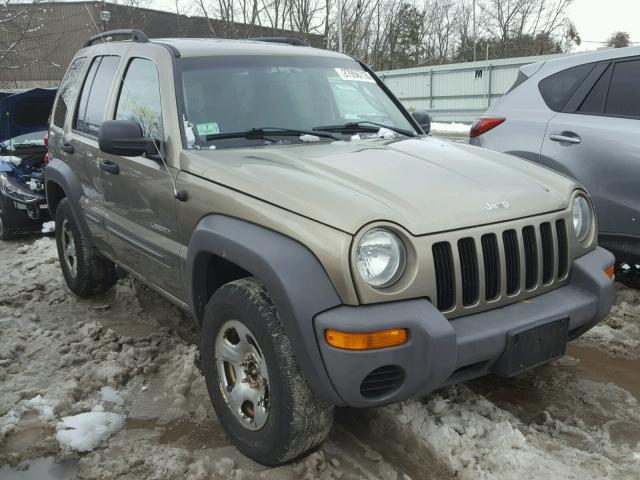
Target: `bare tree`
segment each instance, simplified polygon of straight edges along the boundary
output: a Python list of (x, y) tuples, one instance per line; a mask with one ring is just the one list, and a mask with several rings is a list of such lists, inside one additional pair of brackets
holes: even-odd
[(607, 46), (614, 48), (620, 48), (627, 47), (631, 45), (631, 41), (629, 33), (620, 31), (619, 31), (612, 34), (607, 41)]

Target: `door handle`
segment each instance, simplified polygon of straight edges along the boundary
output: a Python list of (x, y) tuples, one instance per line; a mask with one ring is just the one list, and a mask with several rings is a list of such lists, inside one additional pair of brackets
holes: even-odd
[(571, 134), (568, 132), (562, 132), (562, 134), (551, 134), (549, 137), (550, 140), (558, 142), (565, 143), (578, 144), (582, 142), (579, 136), (575, 134)]
[(116, 175), (118, 174), (120, 170), (118, 164), (109, 160), (104, 160), (100, 162), (100, 168), (105, 171), (111, 174)]
[(61, 148), (63, 152), (70, 154), (73, 154), (75, 150), (73, 146), (74, 145), (72, 145), (68, 143), (64, 143)]

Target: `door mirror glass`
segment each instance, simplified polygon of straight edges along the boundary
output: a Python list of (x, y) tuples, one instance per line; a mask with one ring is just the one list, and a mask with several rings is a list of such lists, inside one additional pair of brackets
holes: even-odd
[(422, 129), (425, 134), (429, 134), (431, 126), (431, 118), (429, 114), (425, 111), (418, 110), (413, 112), (412, 115), (413, 117)]
[(143, 155), (149, 151), (154, 152), (154, 148), (150, 139), (144, 138), (141, 126), (136, 122), (129, 120), (109, 120), (102, 122), (100, 129), (98, 141), (100, 150), (110, 154), (129, 157)]

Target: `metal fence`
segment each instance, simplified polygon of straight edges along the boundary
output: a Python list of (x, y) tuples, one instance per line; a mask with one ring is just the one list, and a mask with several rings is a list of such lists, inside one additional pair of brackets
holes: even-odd
[(410, 109), (426, 110), (431, 114), (432, 120), (442, 122), (461, 122), (470, 123), (500, 97), (506, 93), (515, 81), (520, 67), (527, 64), (538, 62), (563, 55), (544, 55), (464, 63), (391, 70), (376, 72), (379, 76), (404, 105)]

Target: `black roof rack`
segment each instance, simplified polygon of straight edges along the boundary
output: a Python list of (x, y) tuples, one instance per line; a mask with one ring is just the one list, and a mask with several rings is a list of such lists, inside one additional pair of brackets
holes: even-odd
[(149, 42), (149, 38), (147, 36), (143, 31), (136, 29), (119, 29), (117, 30), (113, 30), (100, 33), (89, 38), (85, 44), (85, 47), (91, 46), (94, 43), (99, 40), (102, 40), (106, 42), (108, 38), (115, 36), (126, 36), (130, 37), (132, 41), (140, 43), (144, 43)]
[(288, 37), (259, 37), (255, 38), (249, 38), (249, 40), (264, 42), (278, 43), (282, 43), (297, 46), (310, 46), (307, 42), (303, 40), (298, 38)]

